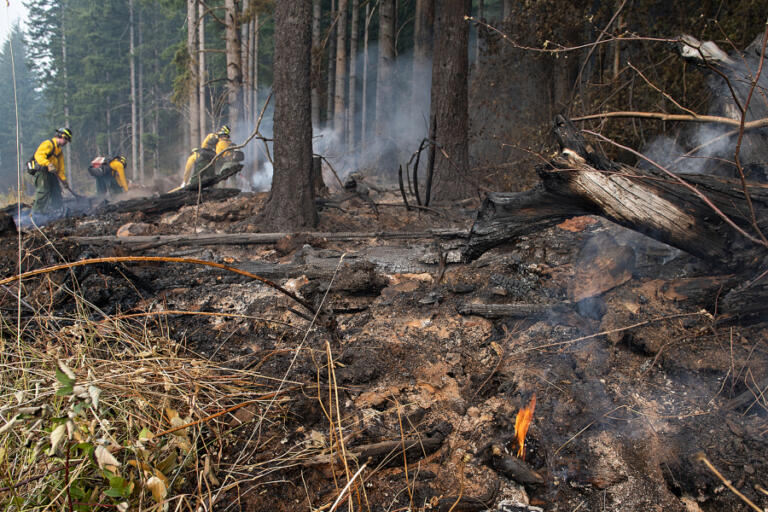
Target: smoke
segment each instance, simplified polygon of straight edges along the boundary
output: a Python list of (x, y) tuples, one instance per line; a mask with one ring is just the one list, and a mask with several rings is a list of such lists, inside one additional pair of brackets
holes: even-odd
[[(730, 176), (736, 176), (734, 157), (736, 148), (736, 128), (732, 125), (707, 123), (687, 126), (681, 130), (679, 140), (686, 141), (684, 146), (665, 136), (658, 137), (643, 151), (646, 156), (670, 170), (679, 173), (703, 173)], [(762, 99), (761, 91), (768, 90), (768, 77), (761, 74), (751, 101), (748, 106), (746, 102), (752, 87), (752, 80), (759, 67), (763, 37), (759, 36), (744, 52), (734, 53), (725, 58), (721, 56), (715, 64), (723, 75), (712, 73), (708, 79), (712, 100), (707, 114), (737, 120), (741, 119), (742, 107), (747, 106), (745, 120), (747, 122), (768, 117), (768, 104)], [(739, 155), (740, 162), (745, 166), (748, 179), (763, 179), (768, 158), (768, 130), (763, 128), (745, 132)], [(710, 51), (725, 55), (713, 42), (706, 42)]]
[[(335, 131), (333, 127), (333, 112), (329, 113), (325, 122), (313, 127), (313, 152), (324, 157), (342, 181), (353, 172), (360, 171), (368, 176), (377, 175), (389, 180), (396, 176), (398, 165), (406, 163), (428, 133), (428, 125), (431, 78), (431, 60), (416, 60), (411, 53), (398, 56), (393, 63), (392, 82), (393, 97), (377, 108), (376, 81), (377, 45), (373, 44), (369, 46), (368, 77), (365, 99), (362, 88), (364, 56), (362, 51), (358, 52), (356, 61), (357, 81), (347, 92), (347, 107), (351, 97), (355, 97), (354, 122), (350, 123), (345, 110), (344, 130)], [(249, 180), (244, 184), (254, 190), (269, 190), (274, 170), (268, 158), (264, 142), (254, 138), (244, 151), (244, 164), (246, 171), (252, 170)], [(242, 144), (254, 131), (256, 123), (255, 118), (235, 128), (232, 136), (234, 144)], [(273, 102), (269, 103), (259, 128), (260, 134), (266, 138), (273, 138)], [(260, 111), (270, 91), (261, 89), (256, 110)], [(272, 142), (267, 142), (269, 155), (273, 154)], [(354, 138), (350, 136), (349, 125), (353, 126)], [(323, 107), (326, 103), (327, 97), (320, 100)], [(367, 102), (363, 118), (363, 100)]]

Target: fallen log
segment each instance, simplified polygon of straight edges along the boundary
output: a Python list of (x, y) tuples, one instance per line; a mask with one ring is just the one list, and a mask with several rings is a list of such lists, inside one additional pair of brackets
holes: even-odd
[(140, 211), (146, 214), (159, 214), (169, 211), (177, 210), (182, 207), (194, 205), (199, 202), (224, 200), (240, 194), (240, 189), (212, 189), (208, 188), (201, 191), (184, 189), (179, 191), (150, 197), (132, 199), (106, 205), (99, 208), (95, 211), (95, 215), (99, 215), (111, 213), (122, 213), (136, 211)]
[(95, 211), (96, 215), (108, 213), (119, 213), (133, 211), (141, 211), (146, 214), (158, 214), (206, 201), (227, 199), (240, 193), (240, 189), (211, 189), (217, 184), (236, 174), (244, 167), (240, 164), (227, 166), (220, 174), (204, 180), (198, 185), (191, 185), (157, 196), (127, 200), (105, 205)]
[[(326, 232), (276, 233), (225, 233), (203, 234), (162, 235), (131, 236), (127, 237), (109, 236), (72, 237), (68, 239), (82, 245), (136, 247), (143, 249), (165, 246), (245, 245), (266, 245), (275, 244), (279, 241), (289, 236), (326, 241), (355, 241), (371, 239), (390, 240), (447, 239), (459, 239), (466, 238), (467, 230), (449, 229), (437, 229), (423, 232), (342, 232), (334, 233)], [(233, 189), (216, 189), (210, 192), (221, 191), (227, 191)]]
[[(596, 153), (566, 119), (558, 115), (554, 130), (562, 151), (561, 155), (536, 170), (542, 183), (530, 191), (512, 194), (489, 194), (479, 211), (463, 253), (464, 260), (474, 260), (489, 249), (527, 234), (541, 230), (578, 215), (597, 215), (689, 253), (725, 270), (743, 272), (747, 269), (758, 269), (768, 256), (768, 244), (761, 243), (760, 234), (756, 232), (741, 183), (731, 179), (700, 175), (671, 176), (660, 170), (649, 170), (616, 164)], [(746, 187), (752, 202), (759, 232), (768, 232), (768, 186), (748, 183)]]
[(551, 313), (567, 311), (568, 303), (550, 304), (531, 304), (525, 303), (503, 304), (492, 304), (464, 303), (459, 305), (458, 310), (459, 314), (466, 315), (474, 315), (481, 316), (485, 318), (498, 318), (502, 317), (521, 318), (541, 318)]

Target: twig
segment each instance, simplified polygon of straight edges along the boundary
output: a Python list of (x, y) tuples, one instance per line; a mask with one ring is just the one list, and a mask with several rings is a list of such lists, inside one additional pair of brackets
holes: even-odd
[(724, 485), (741, 499), (754, 510), (758, 512), (764, 512), (764, 510), (757, 506), (742, 493), (732, 485), (732, 483), (723, 476), (707, 458), (703, 452), (699, 452), (696, 456), (696, 460), (703, 463), (722, 481)]
[[(278, 391), (267, 394), (255, 399), (244, 402), (201, 419), (194, 421), (166, 430), (160, 432), (153, 436), (156, 438), (206, 422), (228, 413), (232, 412), (243, 407), (257, 403), (264, 400), (272, 399), (278, 395), (280, 391)], [(294, 386), (283, 390), (286, 392), (295, 390), (299, 388), (299, 386)]]
[(353, 482), (362, 472), (366, 467), (368, 463), (364, 463), (356, 473), (352, 477), (347, 483), (331, 507), (329, 512), (334, 512), (339, 504), (340, 504), (342, 499), (349, 488)]

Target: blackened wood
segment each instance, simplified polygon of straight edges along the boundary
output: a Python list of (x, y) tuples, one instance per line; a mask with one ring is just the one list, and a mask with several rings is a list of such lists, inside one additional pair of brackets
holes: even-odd
[(140, 211), (146, 214), (158, 214), (178, 209), (184, 206), (194, 205), (200, 202), (222, 200), (237, 196), (241, 191), (237, 189), (217, 189), (205, 188), (200, 191), (188, 189), (184, 189), (174, 192), (153, 197), (133, 199), (107, 205), (97, 209), (94, 214), (99, 215), (109, 213), (118, 213), (136, 211)]
[[(722, 268), (740, 271), (750, 268), (757, 268), (768, 258), (768, 249), (740, 234), (694, 192), (662, 171), (620, 166), (601, 157), (576, 133), (565, 123), (558, 123), (555, 130), (558, 140), (575, 148), (564, 146), (562, 155), (537, 169), (542, 184), (532, 190), (515, 194), (490, 194), (483, 204), (472, 229), (464, 255), (470, 261), (490, 248), (524, 235), (550, 226), (570, 217), (587, 214), (597, 215), (699, 257)], [(741, 185), (737, 180), (701, 175), (683, 175), (683, 179), (705, 195), (711, 203), (743, 230), (756, 237)], [(768, 229), (768, 185), (748, 184), (748, 190), (755, 209), (759, 227), (764, 234)]]
[(516, 457), (505, 454), (498, 445), (494, 445), (491, 449), (490, 463), (491, 467), (508, 478), (525, 485), (539, 485), (544, 483), (543, 477), (538, 473), (531, 469), (529, 465)]
[(463, 315), (476, 315), (488, 318), (510, 317), (515, 318), (541, 318), (552, 312), (565, 310), (567, 306), (563, 305), (547, 304), (481, 304), (465, 303), (458, 306), (458, 312)]

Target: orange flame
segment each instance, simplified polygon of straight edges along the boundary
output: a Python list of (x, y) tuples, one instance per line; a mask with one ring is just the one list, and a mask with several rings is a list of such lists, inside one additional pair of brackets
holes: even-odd
[(525, 438), (532, 419), (536, 403), (536, 395), (534, 393), (528, 405), (520, 410), (517, 415), (515, 425), (515, 437), (518, 443), (519, 448), (517, 454), (518, 458), (525, 459)]

